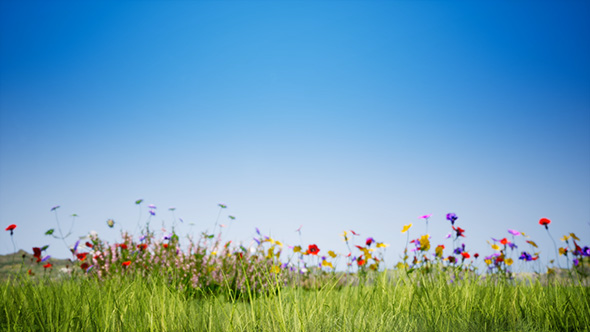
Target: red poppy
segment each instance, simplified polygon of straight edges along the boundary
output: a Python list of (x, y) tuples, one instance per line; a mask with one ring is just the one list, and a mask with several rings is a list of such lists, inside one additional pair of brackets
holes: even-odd
[(455, 228), (456, 227), (452, 226), (452, 229), (456, 231), (456, 237), (462, 236), (460, 237), (466, 237), (462, 234), (466, 231), (465, 230), (459, 227)]
[(127, 250), (128, 248), (127, 244), (123, 243), (124, 244), (119, 244), (119, 247), (124, 250)]
[(475, 253), (474, 256), (476, 259), (480, 256), (479, 255), (478, 253)]
[(76, 255), (77, 257), (80, 261), (84, 261), (86, 259), (87, 255), (87, 253), (79, 253)]
[(470, 254), (467, 252), (462, 252), (461, 254), (463, 257), (463, 259), (467, 259), (470, 258)]
[(317, 246), (318, 245), (313, 244), (308, 246), (307, 254), (316, 255), (318, 254), (320, 250)]
[(8, 226), (5, 230), (7, 231), (11, 231), (12, 234), (12, 232), (17, 226), (14, 224), (12, 224)]
[(371, 237), (370, 237), (366, 239), (366, 245), (369, 246), (376, 241)]
[(35, 275), (35, 272), (34, 274), (30, 268), (28, 271), (28, 275)]
[(496, 259), (496, 264), (497, 264), (504, 261), (504, 260), (503, 256), (498, 256)]
[(126, 261), (122, 263), (122, 266), (125, 267), (129, 266), (131, 263), (131, 261)]
[(548, 229), (548, 226), (551, 222), (551, 220), (546, 218), (542, 218), (539, 220), (539, 224), (543, 226), (545, 226), (546, 229)]
[(49, 268), (50, 268), (54, 265), (50, 264), (52, 263), (48, 263), (42, 266), (46, 269)]
[(84, 270), (88, 269), (89, 265), (88, 263), (82, 263), (80, 266), (80, 268)]
[(163, 246), (166, 250), (169, 246), (169, 245), (165, 243), (164, 245), (163, 243)]
[(356, 236), (360, 236), (360, 234), (355, 232), (356, 231), (350, 230), (352, 234)]
[(456, 258), (453, 256), (448, 256), (448, 259), (450, 263), (454, 263), (456, 262)]
[(506, 239), (508, 238), (504, 238), (500, 240), (500, 243), (504, 245), (509, 244), (507, 243), (511, 243)]
[(363, 266), (366, 262), (363, 258), (362, 260), (362, 255), (357, 261), (358, 266)]
[(144, 250), (147, 248), (147, 244), (140, 244), (136, 247), (139, 249), (143, 251)]
[(90, 248), (93, 248), (93, 244), (89, 242), (86, 242), (85, 245)]

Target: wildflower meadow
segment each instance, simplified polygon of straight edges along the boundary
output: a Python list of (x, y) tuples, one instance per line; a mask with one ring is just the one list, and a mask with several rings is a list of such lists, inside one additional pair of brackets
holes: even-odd
[[(30, 248), (31, 253), (17, 250), (13, 238), (30, 235), (20, 234), (18, 224), (5, 225), (14, 249), (0, 282), (0, 329), (7, 331), (374, 331), (590, 331), (590, 246), (574, 233), (552, 234), (552, 219), (544, 218), (529, 227), (543, 227), (555, 246), (544, 251), (566, 259), (566, 267), (551, 259), (548, 266), (541, 264), (541, 252), (535, 241), (522, 230), (508, 229), (488, 239), (486, 252), (474, 252), (462, 241), (468, 234), (468, 228), (454, 212), (444, 216), (452, 246), (434, 243), (427, 229), (432, 215), (418, 216), (426, 225), (425, 233), (417, 231), (411, 222), (399, 230), (407, 238), (399, 261), (384, 263), (385, 250), (391, 245), (375, 237), (362, 237), (354, 230), (342, 230), (341, 236), (346, 248), (344, 252), (315, 243), (286, 243), (255, 228), (255, 237), (239, 243), (224, 240), (225, 226), (219, 220), (235, 222), (236, 217), (227, 214), (227, 205), (219, 203), (217, 219), (211, 222), (213, 228), (195, 237), (177, 233), (175, 225), (183, 220), (174, 219), (171, 229), (156, 230), (150, 222), (138, 223), (134, 232), (122, 230), (119, 241), (108, 243), (92, 232), (77, 238), (59, 219), (59, 205), (49, 209), (56, 217), (55, 227), (44, 231), (45, 236), (55, 238), (69, 249), (71, 256), (67, 261), (52, 258), (49, 245)], [(149, 216), (156, 215), (157, 207), (138, 200), (134, 203)], [(513, 269), (517, 262), (529, 266), (532, 273), (519, 273)], [(109, 219), (105, 223), (112, 228), (117, 225), (117, 220)]]

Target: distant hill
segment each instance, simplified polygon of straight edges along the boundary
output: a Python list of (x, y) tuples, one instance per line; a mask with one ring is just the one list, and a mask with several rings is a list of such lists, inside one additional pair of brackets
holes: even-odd
[[(30, 269), (34, 275), (43, 275), (46, 273), (56, 276), (62, 273), (60, 269), (73, 265), (69, 259), (57, 259), (51, 258), (46, 262), (37, 263), (35, 258), (32, 253), (29, 253), (23, 250), (19, 250), (18, 252), (5, 255), (0, 255), (0, 280), (6, 279), (11, 276), (26, 275)], [(42, 266), (48, 262), (54, 265), (46, 271), (46, 269)]]

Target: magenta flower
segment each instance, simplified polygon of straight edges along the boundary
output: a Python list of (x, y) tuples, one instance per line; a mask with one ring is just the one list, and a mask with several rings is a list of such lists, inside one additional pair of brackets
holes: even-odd
[(417, 218), (421, 219), (427, 219), (431, 217), (433, 215), (431, 214), (427, 214), (429, 215), (424, 215)]
[(517, 236), (521, 234), (520, 232), (512, 229), (508, 229), (508, 232), (514, 236)]

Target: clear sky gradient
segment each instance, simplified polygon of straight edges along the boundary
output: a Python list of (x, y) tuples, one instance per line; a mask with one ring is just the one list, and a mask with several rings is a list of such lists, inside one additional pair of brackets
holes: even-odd
[[(347, 251), (340, 234), (349, 229), (390, 244), (387, 262), (391, 267), (401, 254), (407, 237), (399, 232), (404, 224), (413, 223), (412, 238), (426, 231), (420, 215), (433, 214), (429, 224), (433, 244), (452, 245), (444, 238), (451, 229), (445, 213), (457, 213), (469, 252), (487, 256), (493, 252), (485, 240), (508, 236), (507, 228), (524, 231), (541, 246), (544, 261), (555, 256), (552, 243), (538, 219), (551, 218), (550, 230), (555, 238), (574, 231), (586, 245), (590, 243), (590, 18), (590, 4), (586, 1), (279, 1), (120, 1), (116, 2), (2, 1), (0, 5), (0, 223), (18, 225), (14, 236), (18, 249), (50, 244), (49, 255), (69, 257), (65, 245), (43, 233), (57, 226), (50, 207), (57, 205), (62, 226), (68, 229), (70, 213), (79, 214), (70, 243), (92, 230), (111, 242), (118, 238), (120, 227), (131, 230), (148, 216), (145, 208), (140, 218), (134, 201), (141, 198), (159, 207), (151, 225), (172, 227), (170, 207), (185, 221), (176, 228), (183, 235), (212, 229), (221, 202), (228, 205), (220, 221), (228, 224), (227, 214), (237, 216), (227, 237), (249, 244), (255, 227), (290, 245), (300, 242), (295, 230), (302, 224), (303, 245), (315, 243), (323, 250)], [(14, 251), (8, 231), (0, 234), (0, 255)], [(114, 218), (118, 226), (110, 230), (104, 221)]]

